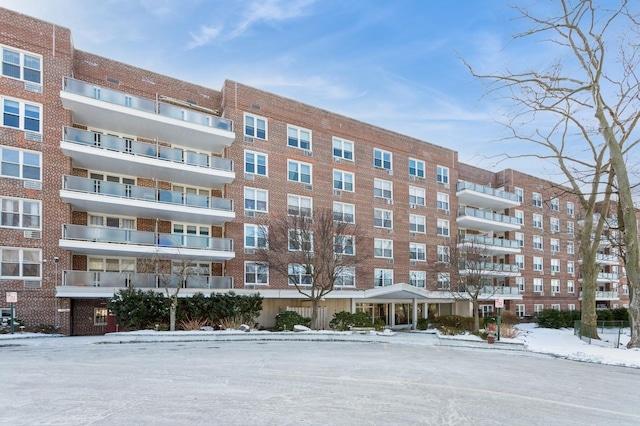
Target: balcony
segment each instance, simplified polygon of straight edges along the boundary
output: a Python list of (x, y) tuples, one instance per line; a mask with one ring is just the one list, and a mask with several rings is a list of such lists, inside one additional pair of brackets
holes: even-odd
[[(597, 275), (596, 281), (597, 283), (601, 283), (618, 282), (619, 280), (619, 274), (615, 273), (601, 272)], [(582, 275), (580, 275), (579, 280), (580, 281), (584, 280), (583, 279)]]
[[(521, 293), (518, 287), (498, 286), (492, 286), (487, 285), (479, 287), (479, 294), (482, 296), (494, 296), (498, 297), (505, 296), (520, 296), (517, 298), (521, 298)], [(470, 293), (474, 294), (478, 288), (477, 286), (460, 286), (458, 289), (460, 293)]]
[[(611, 301), (620, 300), (618, 291), (596, 291), (596, 296), (595, 296), (597, 301)], [(579, 298), (581, 301), (583, 297), (583, 293), (581, 290), (579, 294)]]
[(62, 274), (62, 285), (56, 288), (56, 297), (76, 297), (80, 298), (111, 297), (118, 289), (133, 288), (145, 290), (152, 289), (165, 289), (165, 282), (169, 288), (175, 288), (179, 284), (182, 289), (180, 294), (188, 295), (209, 290), (218, 290), (233, 289), (233, 277), (223, 276), (213, 276), (195, 275), (186, 277), (185, 281), (180, 284), (180, 277), (176, 275), (159, 275), (146, 273), (86, 271), (64, 270)]
[(232, 200), (199, 195), (119, 183), (65, 175), (60, 195), (62, 201), (71, 204), (74, 209), (80, 211), (94, 211), (108, 214), (134, 216), (145, 218), (155, 218), (165, 220), (177, 220), (196, 223), (205, 223), (211, 225), (220, 225), (235, 218)]
[(474, 275), (490, 277), (504, 277), (519, 276), (520, 274), (519, 266), (516, 264), (509, 264), (488, 262), (460, 261), (458, 265), (460, 275)]
[(522, 204), (517, 195), (503, 190), (497, 189), (487, 186), (464, 181), (459, 181), (457, 185), (457, 196), (460, 204), (470, 205), (485, 209), (501, 210), (516, 207)]
[(468, 250), (473, 251), (476, 249), (480, 252), (485, 252), (489, 255), (494, 255), (518, 253), (521, 253), (521, 248), (518, 242), (514, 240), (509, 240), (502, 238), (497, 238), (480, 235), (471, 235), (467, 234), (464, 238), (457, 246), (462, 250)]
[(462, 206), (458, 209), (457, 222), (459, 227), (487, 232), (495, 231), (496, 232), (502, 232), (518, 230), (521, 228), (520, 222), (517, 218), (488, 211), (481, 210), (469, 207)]
[(60, 96), (64, 107), (72, 112), (74, 123), (86, 125), (116, 132), (153, 138), (208, 152), (221, 152), (235, 140), (232, 121), (217, 116), (196, 111), (197, 107), (181, 107), (151, 99), (144, 98), (70, 78), (65, 76)]
[(75, 167), (112, 172), (127, 175), (159, 179), (197, 186), (220, 187), (235, 180), (232, 160), (190, 151), (154, 144), (145, 143), (115, 136), (102, 134), (69, 127), (64, 127), (63, 132), (63, 139), (60, 146), (63, 153), (72, 158)]
[(60, 247), (78, 254), (110, 256), (130, 256), (141, 257), (180, 258), (184, 259), (217, 262), (229, 260), (235, 257), (233, 250), (233, 241), (229, 239), (195, 235), (186, 235), (150, 232), (116, 228), (64, 224), (62, 231), (62, 238), (59, 242)]

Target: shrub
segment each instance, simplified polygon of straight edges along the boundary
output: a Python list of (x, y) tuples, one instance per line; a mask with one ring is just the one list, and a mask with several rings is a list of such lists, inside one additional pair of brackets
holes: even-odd
[(556, 329), (563, 328), (572, 328), (574, 325), (574, 321), (580, 319), (580, 311), (563, 311), (552, 309), (545, 309), (537, 314), (535, 320), (539, 327)]
[(520, 332), (513, 324), (509, 324), (503, 323), (500, 328), (501, 336), (501, 337), (508, 338), (516, 338), (520, 333)]
[(309, 327), (311, 322), (311, 318), (306, 318), (294, 311), (282, 311), (276, 315), (276, 329), (279, 331), (293, 331), (294, 325), (303, 325)]
[[(335, 312), (333, 318), (329, 324), (330, 328), (335, 330), (342, 331), (348, 330), (352, 327), (370, 327), (375, 326), (371, 319), (370, 315), (364, 312), (351, 313), (347, 311)], [(385, 325), (384, 320), (379, 319), (377, 321), (379, 326), (383, 329)], [(381, 320), (382, 324), (379, 324)]]
[(108, 307), (115, 316), (117, 322), (123, 330), (128, 330), (145, 329), (149, 328), (154, 329), (156, 324), (168, 323), (169, 317), (169, 310), (170, 300), (160, 293), (151, 290), (144, 292), (138, 289), (122, 289), (108, 301)]
[(427, 330), (428, 326), (428, 319), (426, 318), (419, 318), (417, 322), (417, 329), (420, 330)]
[(455, 329), (461, 331), (472, 331), (474, 327), (474, 321), (473, 317), (466, 317), (455, 315), (446, 315), (433, 319), (432, 322), (438, 328), (442, 330), (444, 327)]
[(613, 316), (613, 320), (618, 321), (629, 321), (629, 317), (628, 310), (625, 308), (616, 308), (611, 310), (612, 316)]
[(501, 315), (501, 323), (504, 325), (514, 325), (520, 323), (520, 317), (514, 313), (510, 311), (503, 311)]
[(377, 318), (374, 322), (373, 325), (377, 331), (382, 331), (385, 329), (386, 325), (386, 324), (385, 320), (381, 318)]
[(204, 319), (198, 318), (196, 319), (187, 319), (180, 321), (179, 325), (182, 330), (200, 330), (202, 326), (206, 326), (208, 325), (208, 321)]

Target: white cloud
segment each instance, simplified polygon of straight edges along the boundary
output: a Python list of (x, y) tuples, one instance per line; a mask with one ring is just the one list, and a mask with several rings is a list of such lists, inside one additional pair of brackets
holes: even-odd
[(187, 49), (191, 49), (203, 46), (208, 44), (218, 37), (222, 29), (219, 27), (201, 26), (198, 33), (194, 33), (190, 32), (191, 40), (187, 45)]
[(246, 31), (253, 25), (259, 22), (274, 22), (283, 21), (305, 15), (305, 8), (314, 3), (315, 0), (263, 0), (259, 1), (255, 1), (246, 8), (247, 12), (239, 23), (231, 33), (229, 37), (234, 38), (242, 34)]

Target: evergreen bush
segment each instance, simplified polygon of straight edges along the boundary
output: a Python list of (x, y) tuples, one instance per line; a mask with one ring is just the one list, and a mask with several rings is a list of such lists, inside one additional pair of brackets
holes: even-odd
[(295, 325), (303, 325), (309, 327), (311, 322), (311, 318), (306, 318), (294, 311), (282, 311), (276, 315), (276, 329), (279, 331), (293, 331)]

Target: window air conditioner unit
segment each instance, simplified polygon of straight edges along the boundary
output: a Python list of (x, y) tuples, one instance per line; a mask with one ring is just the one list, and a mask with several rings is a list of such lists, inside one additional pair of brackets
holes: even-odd
[(342, 191), (340, 190), (334, 190), (333, 193), (333, 195), (338, 196), (340, 196)]
[(253, 248), (245, 248), (244, 251), (245, 254), (255, 254), (255, 249)]
[(341, 159), (338, 157), (333, 157), (333, 162), (339, 164), (341, 163)]
[(410, 260), (410, 265), (413, 266), (414, 266), (418, 263), (416, 261), (412, 260), (411, 262)]
[(393, 234), (394, 232), (394, 230), (392, 229), (388, 229), (387, 232), (389, 234)]
[(305, 150), (304, 153), (305, 156), (309, 157), (313, 157), (313, 155), (312, 151)]
[(387, 199), (386, 202), (387, 204), (391, 205), (395, 204), (394, 203), (393, 199)]
[(253, 211), (245, 211), (245, 216), (249, 217), (253, 217), (255, 216), (255, 212)]
[(254, 175), (250, 173), (245, 173), (244, 176), (245, 180), (255, 180), (255, 175)]
[(312, 185), (308, 184), (305, 184), (304, 187), (305, 190), (313, 190), (313, 189)]
[(394, 174), (393, 170), (387, 170), (387, 174), (391, 176)]
[(446, 216), (450, 215), (450, 210), (445, 210), (445, 215), (448, 215)]
[(409, 178), (410, 181), (414, 181), (416, 180), (416, 176), (412, 175), (410, 175)]
[(387, 259), (387, 263), (389, 264), (393, 264), (394, 263), (394, 259)]
[(410, 208), (412, 209), (416, 209), (416, 204), (410, 204)]
[(249, 143), (254, 143), (254, 138), (249, 136), (244, 136), (244, 142)]

